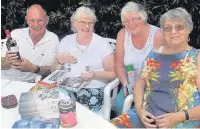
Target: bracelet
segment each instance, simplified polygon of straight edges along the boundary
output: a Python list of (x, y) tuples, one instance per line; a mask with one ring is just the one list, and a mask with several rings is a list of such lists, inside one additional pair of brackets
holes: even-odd
[(35, 73), (39, 73), (40, 71), (40, 67), (36, 65), (37, 69), (33, 72)]
[(185, 109), (181, 110), (185, 113), (185, 120), (189, 120), (189, 115), (187, 110)]

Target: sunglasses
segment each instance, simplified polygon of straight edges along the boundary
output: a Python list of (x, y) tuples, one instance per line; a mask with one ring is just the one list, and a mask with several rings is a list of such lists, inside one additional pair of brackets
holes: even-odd
[(171, 32), (173, 28), (174, 29), (177, 31), (181, 31), (184, 30), (186, 26), (184, 25), (177, 25), (173, 27), (171, 26), (167, 26), (162, 28), (164, 32)]

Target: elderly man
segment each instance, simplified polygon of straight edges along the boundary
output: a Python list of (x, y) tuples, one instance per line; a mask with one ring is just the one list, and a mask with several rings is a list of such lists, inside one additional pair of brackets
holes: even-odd
[(59, 43), (59, 40), (57, 35), (47, 30), (46, 27), (48, 23), (48, 17), (45, 10), (39, 5), (34, 4), (36, 5), (32, 5), (27, 11), (27, 14), (25, 18), (29, 27), (27, 28), (17, 29), (11, 32), (11, 35), (14, 40), (16, 40), (17, 44), (19, 48), (19, 52), (21, 57), (21, 60), (17, 60), (17, 55), (7, 50), (6, 44), (3, 45), (1, 61), (2, 61), (1, 68), (2, 72), (2, 78), (5, 79), (15, 80), (19, 81), (34, 82), (37, 74), (40, 75), (48, 75), (50, 72), (50, 65), (52, 64), (54, 57), (57, 52), (57, 47)]

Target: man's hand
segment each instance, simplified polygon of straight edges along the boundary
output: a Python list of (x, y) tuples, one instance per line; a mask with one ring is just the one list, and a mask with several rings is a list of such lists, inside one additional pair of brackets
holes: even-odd
[(16, 62), (12, 63), (11, 67), (20, 71), (25, 72), (34, 72), (36, 68), (34, 66), (31, 62), (26, 59), (23, 58), (21, 61)]
[(72, 55), (66, 52), (59, 52), (56, 56), (57, 62), (60, 64), (68, 63), (75, 64), (77, 61), (77, 59)]
[(7, 51), (6, 54), (5, 59), (4, 57), (5, 62), (9, 63), (7, 64), (11, 64), (19, 61), (16, 59), (18, 58), (17, 54), (13, 52), (9, 51)]
[(2, 62), (1, 67), (2, 65), (2, 69), (9, 69), (12, 63), (15, 63), (20, 61), (16, 59), (18, 58), (17, 54), (10, 51), (7, 51), (5, 57), (0, 58), (3, 60), (1, 60)]
[(150, 113), (143, 109), (141, 109), (137, 112), (141, 121), (144, 125), (146, 128), (157, 128), (157, 125), (155, 124), (151, 124), (156, 121), (155, 120), (156, 117), (154, 116)]

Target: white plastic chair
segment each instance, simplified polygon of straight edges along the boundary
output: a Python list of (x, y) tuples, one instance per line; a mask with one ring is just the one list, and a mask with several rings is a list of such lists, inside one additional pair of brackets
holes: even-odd
[(120, 83), (119, 79), (117, 78), (115, 78), (115, 79), (105, 86), (104, 91), (104, 98), (103, 105), (100, 111), (100, 115), (103, 116), (104, 119), (109, 120), (110, 120), (112, 106), (114, 103), (116, 96), (118, 92), (118, 86)]
[(131, 95), (128, 95), (125, 99), (123, 107), (122, 113), (126, 113), (131, 107), (132, 104), (134, 100), (133, 99), (133, 94), (129, 94)]
[(116, 43), (116, 40), (111, 38), (105, 38), (111, 45), (111, 46), (115, 52)]
[[(104, 101), (103, 105), (101, 109), (98, 113), (100, 115), (107, 120), (110, 120), (110, 118), (112, 106), (114, 103), (115, 98), (118, 92), (118, 86), (120, 82), (118, 78), (115, 78), (115, 79), (105, 86), (104, 91)], [(116, 40), (114, 39), (109, 38), (105, 38), (111, 45), (113, 49), (114, 50), (115, 50), (116, 42)]]
[[(104, 90), (104, 103), (103, 107), (104, 113), (104, 118), (108, 120), (110, 120), (111, 109), (113, 104), (114, 104), (115, 99), (118, 92), (117, 93), (118, 89), (118, 86), (120, 82), (118, 78), (116, 78), (116, 79), (106, 86)], [(133, 102), (133, 94), (129, 95), (125, 98), (125, 99), (122, 112), (123, 113), (127, 112), (131, 107), (131, 106)], [(110, 42), (113, 49), (114, 50), (115, 50), (116, 42), (116, 40), (109, 38), (104, 38), (109, 42)], [(113, 93), (111, 96), (111, 91), (113, 91)]]
[(4, 42), (5, 43), (6, 43), (7, 39), (1, 39), (1, 51), (3, 47)]

